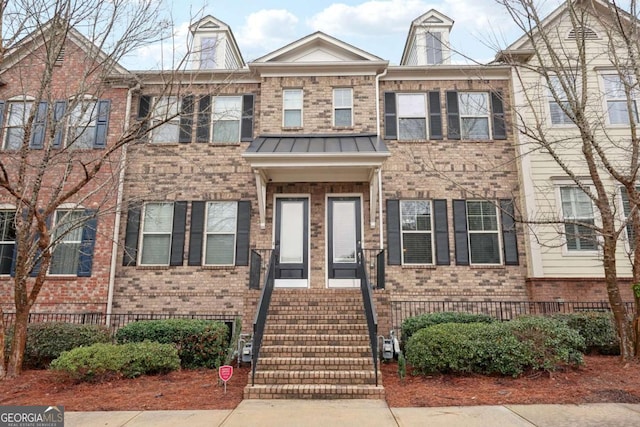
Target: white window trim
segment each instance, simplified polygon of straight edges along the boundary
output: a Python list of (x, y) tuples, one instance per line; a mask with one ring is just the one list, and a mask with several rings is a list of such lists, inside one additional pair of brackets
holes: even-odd
[[(352, 128), (354, 125), (354, 93), (353, 88), (349, 87), (337, 87), (333, 89), (333, 116), (332, 114), (333, 127), (346, 128)], [(336, 114), (337, 110), (345, 110), (350, 109), (350, 124), (346, 126), (338, 125), (335, 124)], [(349, 106), (336, 106), (336, 92), (341, 90), (350, 90), (350, 102)]]
[[(207, 201), (205, 210), (204, 233), (202, 253), (202, 265), (209, 267), (222, 267), (235, 266), (236, 260), (237, 234), (238, 212), (238, 203), (233, 201), (215, 200)], [(208, 228), (209, 208), (211, 203), (235, 203), (236, 207), (236, 213), (233, 233), (226, 232), (208, 232)], [(211, 235), (228, 235), (233, 234), (233, 253), (232, 262), (228, 264), (209, 264), (206, 262), (207, 258), (207, 249), (208, 237)]]
[[(575, 124), (569, 119), (569, 123), (553, 123), (551, 108), (551, 103), (557, 103), (553, 97), (547, 82), (543, 76), (543, 86), (545, 93), (544, 97), (545, 101), (546, 114), (549, 120), (549, 127), (556, 128), (575, 128)], [(549, 77), (549, 81), (550, 80), (558, 77), (554, 75)], [(565, 92), (565, 99), (568, 103)]]
[[(82, 241), (82, 235), (85, 224), (84, 223), (79, 227), (75, 228), (72, 230), (80, 229), (80, 240), (76, 241), (65, 241), (65, 237), (55, 238), (54, 245), (51, 252), (52, 256), (47, 275), (55, 277), (77, 277), (77, 271), (72, 273), (52, 273), (51, 270), (54, 250), (61, 244), (78, 244), (80, 248)], [(84, 213), (84, 210), (74, 205), (76, 207), (62, 207), (62, 205), (54, 212), (53, 231), (57, 230), (58, 222), (58, 215), (61, 214), (63, 216), (70, 212), (76, 211)], [(79, 262), (80, 252), (77, 252), (78, 263)]]
[[(400, 224), (400, 238), (401, 260), (402, 265), (413, 266), (420, 266), (425, 265), (430, 266), (434, 266), (436, 257), (435, 250), (434, 221), (433, 200), (429, 199), (400, 199), (400, 219), (399, 217)], [(429, 203), (430, 221), (430, 225), (431, 227), (429, 231), (421, 230), (408, 230), (406, 231), (402, 229), (402, 208), (403, 202), (413, 202), (415, 201), (425, 201)], [(431, 248), (431, 263), (406, 263), (404, 259), (404, 233), (413, 234), (430, 234)]]
[[(8, 204), (0, 203), (0, 211), (3, 212), (14, 212), (14, 215), (16, 215), (15, 208), (16, 207)], [(14, 252), (15, 250), (16, 241), (14, 240), (0, 240), (0, 244), (2, 245), (6, 245), (13, 244), (14, 246)], [(10, 272), (9, 274), (0, 274), (0, 277), (6, 277), (10, 276)], [(14, 253), (14, 258), (15, 256), (15, 251)]]
[[(593, 257), (598, 255), (601, 253), (600, 249), (602, 242), (601, 236), (596, 234), (596, 238), (597, 242), (596, 249), (592, 250), (569, 250), (566, 237), (564, 220), (565, 221), (562, 205), (561, 187), (571, 187), (580, 188), (574, 181), (559, 181), (554, 183), (555, 198), (557, 205), (557, 216), (560, 222), (559, 225), (560, 229), (559, 236), (561, 240), (562, 256), (565, 257)], [(601, 222), (597, 210), (592, 202), (592, 208), (595, 227), (600, 226)], [(591, 191), (593, 186), (589, 184), (584, 186)]]
[(156, 119), (156, 110), (159, 104), (159, 100), (162, 98), (175, 98), (177, 103), (177, 115), (171, 119), (164, 122), (163, 124), (172, 122), (177, 120), (178, 128), (178, 133), (173, 141), (155, 141), (154, 138), (155, 128), (149, 131), (149, 143), (162, 145), (165, 144), (177, 144), (179, 141), (179, 126), (180, 120), (181, 102), (181, 98), (176, 95), (166, 95), (164, 96), (156, 96), (152, 98), (151, 109), (151, 126), (154, 126), (157, 121), (164, 121), (164, 118)]
[[(458, 103), (460, 134), (460, 139), (464, 141), (490, 141), (493, 139), (491, 97), (490, 92), (484, 91), (458, 91)], [(481, 94), (485, 95), (487, 102), (487, 115), (462, 115), (462, 106), (461, 95), (470, 93), (473, 94)], [(463, 134), (463, 118), (487, 118), (488, 132), (487, 138), (477, 138), (465, 137)], [(426, 114), (429, 114), (428, 110)]]
[[(607, 127), (614, 128), (620, 128), (624, 129), (630, 127), (630, 124), (622, 123), (611, 123), (608, 105), (609, 98), (607, 96), (604, 76), (614, 76), (621, 77), (617, 72), (600, 72), (598, 76), (598, 81), (602, 95), (602, 106)], [(633, 98), (636, 108), (636, 118), (638, 122), (637, 124), (640, 124), (640, 103), (640, 89), (636, 89), (636, 97)], [(614, 98), (610, 101), (622, 101), (626, 102), (627, 98)]]
[[(210, 139), (209, 143), (222, 145), (227, 144), (237, 144), (241, 142), (242, 122), (243, 96), (239, 95), (221, 95), (212, 97), (211, 115), (210, 132)], [(216, 102), (218, 98), (235, 98), (240, 100), (239, 104), (240, 106), (238, 120), (238, 133), (236, 141), (216, 141), (214, 135), (215, 122), (219, 121), (237, 121), (235, 120), (230, 120), (226, 119), (216, 120), (216, 114), (215, 110)]]
[[(400, 92), (396, 94), (396, 123), (397, 135), (398, 141), (425, 141), (429, 140), (429, 111), (427, 95), (426, 93), (416, 92)], [(419, 119), (422, 117), (416, 116), (400, 116), (400, 99), (402, 95), (420, 95), (423, 97), (425, 110), (424, 123), (425, 121), (425, 135), (424, 139), (405, 139), (401, 137), (400, 132), (400, 121), (402, 118), (409, 119)]]
[[(623, 237), (625, 248), (625, 253), (632, 253), (633, 249), (631, 248), (630, 241), (627, 224), (627, 216), (624, 211), (624, 203), (622, 195), (624, 191), (626, 191), (624, 186), (618, 186), (616, 194), (616, 199), (618, 204), (619, 210), (618, 220), (620, 221), (620, 224), (625, 224), (625, 229)], [(640, 184), (635, 186), (640, 190)]]
[[(89, 95), (84, 95), (80, 100), (69, 100), (69, 111), (64, 112), (67, 116), (64, 120), (65, 126), (64, 142), (63, 146), (73, 149), (87, 150), (92, 149), (95, 144), (96, 136), (95, 128), (97, 127), (99, 100), (96, 98)], [(78, 122), (84, 130), (83, 133), (89, 128), (93, 128), (92, 142), (91, 147), (87, 147), (77, 148), (69, 145), (69, 137), (73, 128), (71, 125), (71, 120), (74, 115), (74, 109), (79, 108), (82, 113), (83, 105), (91, 102), (94, 104), (92, 113), (90, 119), (87, 123), (83, 123), (83, 119)], [(83, 115), (87, 114), (89, 110), (85, 108)], [(55, 104), (49, 107), (54, 108)], [(93, 126), (89, 126), (92, 122)]]
[[(7, 143), (9, 131), (10, 109), (9, 107), (11, 103), (24, 103), (22, 104), (31, 103), (32, 105), (32, 109), (34, 108), (35, 98), (28, 96), (17, 96), (11, 98), (6, 101), (7, 104), (5, 108), (6, 113), (6, 117), (4, 119), (5, 122), (1, 124), (3, 128), (2, 150), (8, 150)], [(26, 123), (22, 123), (23, 128)]]
[[(173, 222), (175, 203), (171, 201), (155, 201), (144, 203), (141, 215), (139, 238), (138, 247), (139, 248), (138, 253), (137, 265), (140, 266), (148, 267), (169, 266), (171, 261), (171, 252), (173, 233)], [(146, 264), (142, 262), (144, 247), (144, 235), (166, 235), (167, 232), (144, 232), (144, 225), (147, 206), (151, 204), (172, 204), (172, 210), (171, 221), (172, 227), (168, 233), (169, 235), (168, 254), (167, 261), (165, 264)]]
[[(301, 88), (291, 88), (287, 89), (283, 89), (282, 94), (282, 127), (284, 128), (293, 129), (300, 128), (304, 126), (304, 90)], [(299, 109), (287, 109), (285, 105), (285, 92), (300, 92), (300, 99), (301, 105), (299, 110), (300, 112), (300, 124), (296, 126), (287, 126), (285, 123), (285, 111), (296, 111)]]
[[(500, 266), (504, 265), (504, 248), (502, 232), (502, 228), (500, 210), (495, 201), (479, 199), (465, 199), (465, 204), (467, 227), (467, 240), (469, 259), (469, 266)], [(497, 234), (498, 238), (498, 247), (499, 263), (472, 263), (471, 234)], [(491, 204), (495, 210), (496, 216), (496, 231), (480, 230), (471, 230), (469, 226), (469, 216), (468, 203), (470, 202), (486, 202)]]

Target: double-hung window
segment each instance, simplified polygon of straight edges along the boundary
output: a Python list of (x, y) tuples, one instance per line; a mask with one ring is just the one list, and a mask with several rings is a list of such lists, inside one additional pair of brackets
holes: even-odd
[(486, 201), (477, 201), (467, 201), (467, 214), (470, 258), (471, 264), (501, 264), (500, 236), (499, 233), (498, 212), (497, 208), (492, 202)]
[(402, 250), (402, 264), (433, 264), (433, 243), (431, 202), (428, 200), (401, 200), (400, 205)]
[(636, 99), (638, 91), (633, 87), (633, 83), (630, 78), (624, 78), (617, 74), (608, 74), (602, 76), (604, 85), (607, 112), (610, 124), (628, 125), (630, 122), (630, 118), (637, 123), (638, 117)]
[(4, 210), (0, 212), (0, 274), (10, 274), (12, 262), (14, 254), (16, 233), (15, 226), (15, 212), (13, 211)]
[(49, 273), (56, 275), (77, 275), (78, 269), (83, 230), (86, 220), (86, 215), (84, 210), (59, 210), (55, 212), (54, 221), (55, 225), (54, 236), (54, 249), (52, 255)]
[(592, 251), (597, 249), (596, 232), (588, 225), (594, 225), (594, 213), (592, 201), (586, 193), (578, 187), (574, 186), (565, 186), (560, 188), (560, 194), (562, 209), (562, 218), (564, 222), (565, 238), (567, 250), (572, 251)]
[(458, 92), (459, 99), (461, 136), (462, 139), (485, 140), (490, 138), (490, 113), (489, 94), (485, 92)]
[(398, 140), (419, 140), (423, 141), (427, 139), (427, 111), (426, 94), (421, 93), (409, 94), (402, 94), (397, 94)]
[(242, 97), (238, 96), (218, 96), (214, 98), (213, 124), (213, 143), (236, 143), (240, 141), (240, 136), (242, 112)]
[[(621, 187), (621, 195), (624, 217), (625, 222), (626, 220), (626, 226), (627, 240), (629, 244), (629, 248), (633, 250), (635, 247), (635, 235), (632, 222), (632, 218), (630, 218), (631, 212), (631, 205), (627, 191), (624, 187)], [(640, 191), (640, 188), (636, 188), (636, 191)], [(638, 205), (634, 208), (639, 209)]]
[(4, 148), (7, 150), (18, 150), (23, 145), (24, 139), (25, 127), (32, 109), (33, 107), (33, 102), (25, 101), (10, 101), (8, 105), (8, 114), (5, 132), (5, 141)]
[(547, 90), (547, 95), (548, 99), (551, 122), (552, 125), (571, 125), (573, 123), (569, 117), (562, 108), (568, 111), (570, 107), (565, 90), (564, 90), (559, 77), (554, 75), (549, 77), (549, 86)]
[(142, 248), (140, 258), (140, 265), (169, 265), (171, 249), (171, 240), (172, 236), (174, 207), (173, 203), (158, 202), (160, 203), (148, 203), (144, 205), (142, 240)]
[(217, 48), (218, 41), (216, 36), (202, 37), (200, 43), (200, 54), (199, 69), (216, 69), (216, 56)]
[(94, 101), (81, 101), (74, 107), (69, 116), (67, 138), (67, 146), (74, 149), (89, 149), (93, 148), (96, 135), (97, 103)]
[(302, 127), (303, 103), (303, 89), (285, 89), (283, 92), (283, 127)]
[(430, 32), (426, 34), (426, 43), (427, 65), (435, 65), (443, 63), (442, 42), (441, 40), (442, 36), (442, 32)]
[(180, 98), (173, 96), (165, 96), (156, 98), (153, 115), (153, 120), (154, 124), (161, 123), (151, 131), (151, 140), (155, 143), (175, 143), (179, 141), (180, 123)]
[(333, 91), (334, 123), (334, 127), (351, 127), (353, 123), (353, 90), (350, 88), (335, 88)]
[(237, 216), (238, 206), (238, 202), (207, 202), (206, 226), (205, 257), (204, 265), (234, 265), (234, 260), (236, 244)]

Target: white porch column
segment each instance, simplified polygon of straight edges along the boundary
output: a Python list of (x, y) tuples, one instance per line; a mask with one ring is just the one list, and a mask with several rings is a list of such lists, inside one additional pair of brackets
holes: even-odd
[(266, 185), (267, 181), (262, 171), (254, 168), (254, 173), (256, 181), (257, 196), (258, 202), (260, 221), (260, 228), (265, 230), (266, 226)]
[(376, 220), (375, 222), (376, 215), (376, 211), (379, 194), (378, 195), (379, 168), (371, 171), (369, 179), (370, 199), (369, 207), (370, 209), (369, 216), (370, 214), (370, 228), (375, 230)]

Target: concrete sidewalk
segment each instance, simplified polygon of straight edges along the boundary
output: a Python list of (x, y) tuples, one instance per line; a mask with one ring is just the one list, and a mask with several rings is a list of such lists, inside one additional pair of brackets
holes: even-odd
[(65, 427), (125, 426), (130, 427), (216, 427), (258, 427), (299, 427), (359, 426), (376, 427), (390, 426), (469, 427), (570, 427), (640, 427), (640, 404), (537, 405), (474, 406), (470, 407), (409, 408), (389, 408), (383, 400), (243, 400), (235, 410), (150, 411), (92, 412), (65, 412)]

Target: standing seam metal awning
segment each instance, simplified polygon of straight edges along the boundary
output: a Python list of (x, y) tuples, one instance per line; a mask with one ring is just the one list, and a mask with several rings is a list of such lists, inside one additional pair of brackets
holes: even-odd
[[(256, 179), (261, 228), (265, 228), (266, 185), (270, 182), (368, 182), (370, 187), (371, 218), (375, 218), (375, 207), (378, 195), (378, 171), (390, 153), (383, 140), (376, 135), (367, 134), (345, 135), (275, 135), (261, 136), (253, 140), (243, 155), (254, 171)], [(370, 226), (376, 226), (373, 219)]]

